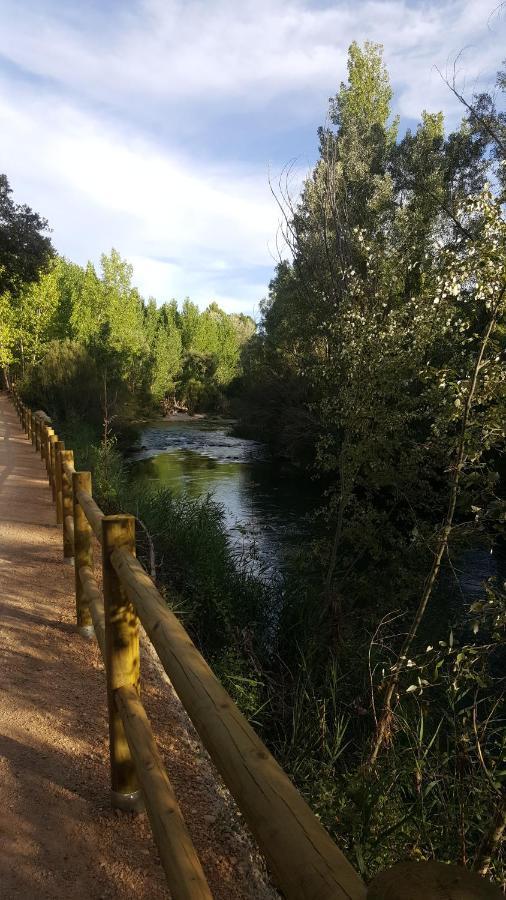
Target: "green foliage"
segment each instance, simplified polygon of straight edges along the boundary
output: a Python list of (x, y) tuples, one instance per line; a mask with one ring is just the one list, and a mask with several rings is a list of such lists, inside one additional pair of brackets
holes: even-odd
[[(504, 274), (504, 229), (501, 204), (483, 184), (490, 162), (485, 141), (469, 126), (445, 139), (441, 114), (424, 113), (419, 128), (395, 144), (388, 124), (391, 93), (379, 46), (370, 44), (350, 47), (349, 78), (330, 105), (334, 128), (320, 129), (320, 158), (305, 185), (299, 205), (287, 208), (287, 228), (293, 260), (280, 264), (263, 307), (262, 331), (243, 354), (248, 410), (242, 417), (280, 453), (304, 463), (327, 485), (329, 539), (320, 559), (325, 571), (323, 605), (334, 624), (334, 642), (342, 637), (350, 606), (367, 606), (370, 582), (379, 568), (390, 569), (383, 602), (387, 610), (409, 583), (403, 602), (412, 605), (420, 589), (427, 548), (433, 545), (448, 492), (447, 461), (454, 455), (468, 387), (487, 316), (486, 300), (498, 299)], [(466, 458), (458, 504), (459, 520), (469, 514), (470, 506), (491, 503), (496, 479), (491, 464), (504, 443), (504, 385), (502, 367), (504, 304), (501, 300), (472, 405), (466, 412)]]
[(59, 421), (64, 421), (68, 418), (81, 418), (92, 426), (101, 424), (100, 406), (97, 410), (97, 396), (100, 392), (101, 378), (95, 361), (89, 350), (79, 342), (66, 339), (62, 341), (54, 340), (44, 345), (40, 364), (32, 369), (29, 376), (21, 381), (21, 389), (28, 401), (34, 406), (38, 405)]
[(17, 333), (18, 325), (13, 306), (12, 298), (9, 293), (5, 292), (0, 295), (0, 367), (5, 370), (15, 361), (15, 349), (17, 342)]
[(174, 396), (176, 391), (176, 384), (180, 376), (182, 361), (182, 335), (177, 323), (177, 307), (165, 304), (157, 313), (157, 321), (152, 338), (151, 343), (153, 360), (151, 390), (153, 396), (156, 401), (161, 401), (170, 394)]
[(167, 489), (139, 490), (127, 485), (118, 492), (118, 504), (123, 510), (137, 516), (154, 540), (159, 568), (159, 578), (170, 603), (175, 603), (187, 626), (209, 658), (219, 660), (225, 654), (236, 659), (234, 667), (235, 676), (246, 672), (245, 660), (247, 651), (262, 653), (267, 625), (266, 605), (269, 599), (268, 589), (246, 573), (237, 570), (228, 537), (223, 527), (223, 510), (209, 497), (195, 499), (185, 495), (176, 497)]
[(121, 510), (127, 477), (123, 458), (117, 448), (115, 438), (106, 438), (93, 448), (92, 465), (94, 476), (94, 493), (99, 499), (104, 511), (113, 513)]
[[(132, 267), (114, 250), (101, 258), (101, 275), (90, 262), (84, 269), (61, 258), (52, 259), (36, 280), (18, 284), (18, 294), (2, 293), (1, 301), (3, 313), (0, 340), (1, 362), (5, 369), (11, 366), (29, 394), (64, 418), (83, 413), (89, 414), (92, 421), (106, 421), (109, 429), (162, 406), (165, 411), (177, 403), (187, 405), (190, 411), (207, 410), (219, 411), (225, 404), (224, 393), (240, 372), (240, 348), (256, 330), (253, 321), (245, 316), (228, 315), (213, 303), (202, 312), (187, 299), (180, 313), (175, 300), (158, 307), (153, 299), (146, 304), (132, 285)], [(55, 397), (48, 394), (49, 377), (55, 377)], [(64, 372), (64, 357), (69, 354), (69, 372)], [(84, 386), (82, 391), (72, 392), (81, 382)], [(79, 359), (82, 365), (81, 372), (77, 370)], [(66, 413), (60, 408), (64, 400)]]
[(11, 196), (12, 190), (5, 174), (0, 174), (0, 295), (8, 291), (15, 296), (22, 286), (37, 279), (40, 270), (46, 266), (54, 252), (50, 239), (47, 234), (49, 229), (47, 221), (34, 212), (26, 205), (15, 204)]
[[(504, 585), (490, 583), (470, 610), (461, 610), (448, 638), (445, 589), (433, 567), (438, 553), (480, 541), (487, 547), (504, 531), (505, 506), (498, 494), (506, 429), (506, 234), (504, 216), (504, 116), (486, 94), (474, 99), (459, 130), (445, 136), (442, 113), (423, 112), (419, 126), (397, 140), (398, 122), (390, 119), (392, 92), (379, 44), (351, 45), (347, 79), (331, 102), (328, 126), (319, 130), (320, 155), (297, 203), (288, 200), (285, 224), (291, 255), (277, 266), (257, 334), (250, 318), (226, 314), (213, 302), (202, 313), (193, 302), (145, 303), (132, 285), (132, 267), (114, 250), (102, 259), (100, 272), (45, 258), (39, 272), (19, 273), (11, 238), (21, 211), (11, 205), (6, 179), (0, 189), (7, 224), (0, 243), (0, 364), (16, 373), (26, 399), (52, 413), (82, 466), (93, 470), (96, 497), (107, 511), (128, 511), (139, 518), (139, 532), (153, 541), (161, 588), (233, 695), (365, 878), (403, 858), (479, 862), (481, 842), (504, 790)], [(302, 547), (281, 592), (252, 577), (235, 559), (223, 523), (223, 511), (209, 498), (174, 497), (168, 490), (133, 490), (112, 430), (163, 405), (184, 404), (189, 411), (225, 409), (230, 397), (242, 405), (242, 430), (266, 440), (277, 454), (307, 470), (324, 494), (311, 543)], [(374, 768), (366, 766), (388, 684), (394, 687), (385, 747)], [(498, 881), (504, 876), (504, 860), (496, 847), (490, 866)], [(40, 238), (46, 224), (36, 216), (30, 220)], [(408, 624), (409, 650), (402, 652), (404, 621)], [(424, 616), (430, 605), (440, 607), (438, 615)]]
[[(306, 467), (326, 494), (317, 522), (318, 535), (297, 575), (295, 587), (286, 587), (271, 677), (269, 739), (324, 821), (366, 877), (402, 858), (436, 858), (469, 864), (478, 859), (481, 836), (489, 828), (502, 787), (494, 781), (504, 740), (504, 723), (498, 713), (503, 687), (497, 673), (505, 662), (498, 649), (465, 639), (440, 662), (432, 651), (419, 663), (422, 636), (431, 631), (431, 644), (438, 646), (447, 600), (433, 565), (439, 549), (492, 544), (505, 508), (498, 494), (505, 434), (506, 237), (501, 179), (504, 165), (503, 120), (488, 97), (477, 98), (458, 131), (445, 137), (442, 114), (424, 112), (419, 127), (396, 141), (396, 123), (389, 125), (391, 91), (379, 46), (350, 47), (349, 78), (330, 105), (330, 127), (320, 129), (320, 157), (297, 203), (288, 198), (285, 229), (292, 260), (280, 263), (263, 308), (259, 334), (243, 349), (242, 430), (268, 440), (275, 452)], [(399, 675), (385, 751), (373, 771), (365, 768), (380, 713), (384, 687)], [(412, 659), (397, 659), (403, 639), (391, 630), (377, 649), (375, 638), (383, 623), (396, 621), (399, 612), (407, 617)], [(500, 856), (496, 855), (496, 878), (504, 872)], [(439, 666), (436, 686), (427, 675)], [(470, 621), (455, 626), (465, 632)]]
[[(356, 128), (369, 130), (375, 126), (385, 130), (390, 114), (390, 104), (392, 97), (392, 91), (388, 74), (382, 60), (382, 45), (367, 41), (362, 49), (355, 41), (350, 46), (348, 56), (348, 84), (341, 83), (340, 91), (335, 100), (331, 101), (330, 114), (334, 123), (339, 126), (344, 135)], [(395, 140), (398, 126), (397, 120), (388, 132), (390, 140)]]

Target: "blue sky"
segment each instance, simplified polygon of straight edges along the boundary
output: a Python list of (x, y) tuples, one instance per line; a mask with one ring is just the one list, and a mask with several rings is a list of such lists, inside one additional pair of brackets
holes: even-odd
[(279, 214), (269, 189), (269, 171), (274, 181), (287, 161), (294, 160), (294, 187), (316, 159), (317, 128), (325, 119), (328, 98), (335, 93), (346, 73), (347, 49), (352, 40), (382, 42), (394, 90), (394, 111), (400, 114), (403, 127), (414, 126), (422, 110), (443, 110), (449, 127), (459, 121), (460, 108), (435, 69), (451, 72), (458, 53), (458, 84), (469, 96), (477, 89), (493, 90), (496, 71), (506, 55), (506, 12), (497, 12), (498, 0), (328, 0), (95, 0), (0, 0), (0, 170), (6, 171), (18, 202), (26, 202), (50, 220), (56, 249), (76, 262), (99, 261), (100, 253), (114, 246), (134, 264), (134, 280), (145, 296), (153, 295), (160, 301), (189, 295), (202, 307), (215, 299), (228, 310), (255, 313), (273, 272)]

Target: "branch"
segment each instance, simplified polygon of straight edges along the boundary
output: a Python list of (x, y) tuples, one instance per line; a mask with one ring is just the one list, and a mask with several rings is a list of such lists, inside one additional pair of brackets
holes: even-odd
[(456, 86), (455, 74), (451, 83), (436, 66), (438, 73), (446, 85), (463, 106), (467, 109), (469, 113), (480, 125), (489, 136), (498, 146), (506, 158), (506, 146), (496, 132), (490, 125), (484, 117), (480, 115), (458, 90)]

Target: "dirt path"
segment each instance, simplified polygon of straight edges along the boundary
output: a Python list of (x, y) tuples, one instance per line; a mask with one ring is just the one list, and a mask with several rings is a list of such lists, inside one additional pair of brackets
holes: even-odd
[[(61, 532), (55, 525), (55, 514), (43, 464), (21, 431), (15, 412), (6, 395), (0, 395), (0, 803), (0, 895), (4, 900), (126, 898), (157, 900), (169, 896), (146, 817), (113, 812), (109, 806), (106, 702), (104, 673), (96, 642), (79, 638), (74, 629), (73, 570), (62, 563)], [(211, 765), (170, 685), (151, 656), (144, 652), (142, 663), (143, 699), (167, 767), (215, 898), (272, 899), (275, 895), (265, 879), (260, 861), (243, 827), (238, 812)]]

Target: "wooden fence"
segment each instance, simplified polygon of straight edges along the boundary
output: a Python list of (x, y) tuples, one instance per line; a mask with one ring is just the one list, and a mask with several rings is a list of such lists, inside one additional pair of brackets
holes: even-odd
[[(66, 449), (44, 414), (31, 412), (13, 388), (12, 396), (23, 428), (44, 462), (56, 507), (56, 521), (62, 526), (64, 559), (75, 566), (76, 626), (83, 635), (96, 635), (105, 666), (109, 719), (111, 801), (116, 808), (133, 809), (145, 807), (173, 900), (204, 900), (212, 895), (157, 748), (152, 730), (140, 698), (139, 621), (143, 626), (199, 736), (235, 800), (268, 863), (274, 882), (289, 900), (373, 900), (419, 897), (402, 875), (408, 893), (392, 893), (391, 882), (388, 894), (371, 887), (369, 891), (224, 689), (158, 591), (147, 572), (135, 557), (135, 518), (129, 515), (105, 516), (92, 497), (91, 473), (75, 471), (72, 450)], [(92, 556), (93, 534), (99, 540), (102, 558), (102, 589), (95, 581)], [(482, 890), (464, 896), (496, 897), (495, 887), (478, 878)], [(435, 883), (423, 882), (423, 900), (442, 896)], [(478, 877), (458, 869), (466, 883)]]
[[(139, 808), (143, 799), (169, 887), (175, 900), (212, 897), (173, 790), (157, 750), (152, 730), (139, 696), (140, 670), (138, 623), (142, 623), (182, 703), (262, 850), (277, 885), (289, 900), (328, 900), (336, 898), (360, 900), (366, 896), (365, 885), (230, 698), (154, 585), (153, 581), (135, 556), (135, 518), (128, 515), (105, 516), (92, 497), (91, 473), (75, 471), (72, 450), (67, 449), (41, 414), (34, 414), (13, 391), (13, 397), (22, 426), (44, 462), (56, 507), (56, 522), (62, 525), (64, 559), (75, 564), (76, 624), (82, 634), (95, 634), (104, 660), (108, 700), (112, 805), (126, 809)], [(93, 576), (92, 534), (98, 539), (102, 550), (102, 590)]]

